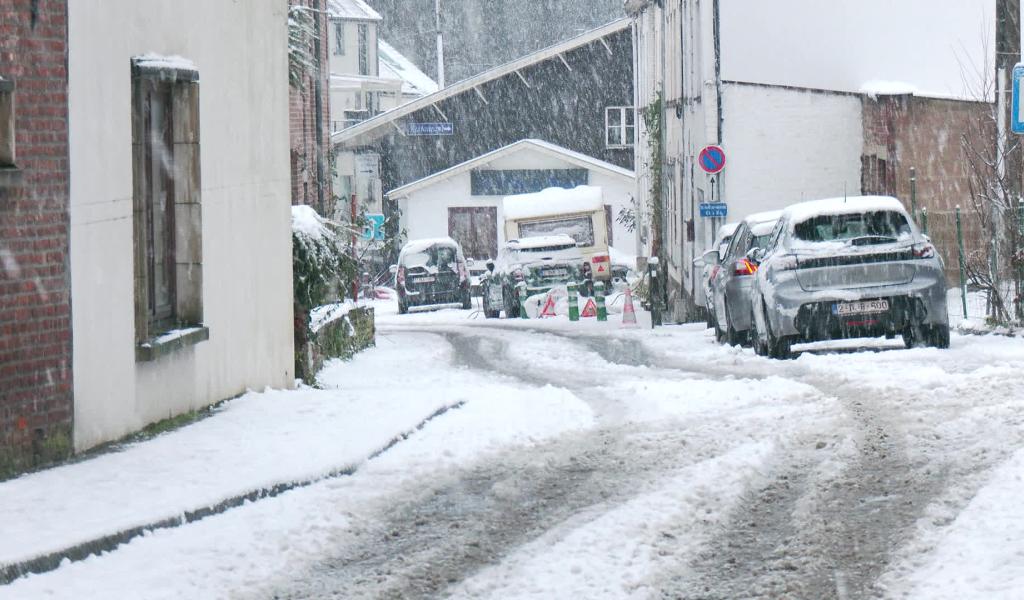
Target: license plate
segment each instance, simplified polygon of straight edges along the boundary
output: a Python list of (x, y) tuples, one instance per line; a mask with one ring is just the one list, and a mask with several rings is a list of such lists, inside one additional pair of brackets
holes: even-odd
[(412, 279), (413, 283), (429, 283), (433, 282), (437, 279), (431, 275), (427, 277), (420, 277)]
[(833, 313), (839, 316), (878, 313), (889, 311), (889, 305), (888, 300), (882, 300), (875, 300), (838, 303), (833, 306)]

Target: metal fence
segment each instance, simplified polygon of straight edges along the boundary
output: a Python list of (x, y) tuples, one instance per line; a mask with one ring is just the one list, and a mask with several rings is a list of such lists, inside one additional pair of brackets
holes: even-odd
[[(915, 216), (918, 223), (931, 239), (943, 260), (950, 289), (948, 304), (951, 324), (956, 324), (966, 318), (998, 325), (1018, 325), (1022, 323), (1019, 293), (1023, 273), (1021, 259), (1024, 255), (1021, 235), (1006, 236), (1007, 227), (984, 227), (981, 219), (975, 212), (957, 210), (935, 211), (921, 210)], [(1018, 227), (1024, 220), (1024, 207), (1021, 212), (1010, 216), (1013, 220), (1008, 227)], [(1000, 311), (1000, 299), (1004, 307)]]

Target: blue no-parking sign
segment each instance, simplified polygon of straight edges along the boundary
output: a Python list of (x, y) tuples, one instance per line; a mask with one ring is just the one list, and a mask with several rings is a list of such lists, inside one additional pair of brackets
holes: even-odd
[(1024, 110), (1022, 110), (1022, 102), (1021, 83), (1024, 78), (1024, 64), (1017, 64), (1013, 70), (1011, 121), (1011, 128), (1014, 134), (1024, 134)]
[(726, 162), (726, 156), (724, 151), (720, 146), (714, 145), (708, 145), (702, 149), (698, 157), (698, 162), (702, 170), (709, 174), (714, 174), (718, 173), (724, 169)]

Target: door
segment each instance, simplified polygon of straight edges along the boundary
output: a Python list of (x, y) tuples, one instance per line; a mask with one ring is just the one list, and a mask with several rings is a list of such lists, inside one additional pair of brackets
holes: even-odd
[(462, 247), (465, 256), (476, 260), (487, 259), (494, 259), (497, 254), (497, 207), (450, 207), (448, 215), (448, 233), (450, 237), (459, 242)]

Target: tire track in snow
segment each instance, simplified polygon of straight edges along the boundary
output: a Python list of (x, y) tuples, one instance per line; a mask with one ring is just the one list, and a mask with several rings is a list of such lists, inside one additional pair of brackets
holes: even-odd
[[(302, 575), (300, 580), (281, 585), (275, 598), (418, 598), (435, 597), (551, 530), (580, 527), (654, 486), (669, 472), (718, 457), (744, 441), (729, 439), (728, 424), (704, 425), (697, 431), (688, 431), (677, 423), (624, 425), (620, 423), (564, 436), (536, 447), (515, 448), (430, 484), (404, 498), (400, 498), (359, 536), (362, 541), (343, 548)], [(456, 364), (518, 380), (531, 388), (545, 384), (571, 389), (593, 403), (605, 380), (567, 369), (525, 374), (508, 359), (515, 342), (458, 329), (443, 331), (454, 348)], [(650, 378), (652, 371), (637, 364), (638, 358), (624, 370)], [(690, 375), (673, 373), (682, 382)], [(573, 343), (586, 351), (587, 344)]]

